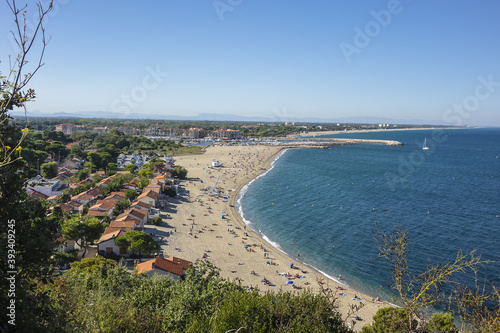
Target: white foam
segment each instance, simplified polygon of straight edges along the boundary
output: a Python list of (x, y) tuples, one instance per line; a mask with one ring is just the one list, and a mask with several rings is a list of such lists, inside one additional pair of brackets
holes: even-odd
[(256, 233), (268, 243), (275, 248), (281, 252), (287, 254), (283, 250), (279, 244), (271, 240), (256, 227), (252, 222), (245, 218), (245, 215), (242, 208), (241, 201), (244, 196), (247, 192), (251, 184), (256, 180), (268, 174), (275, 166), (276, 161), (289, 149), (285, 149), (283, 152), (274, 158), (270, 165), (269, 169), (257, 177), (251, 180), (249, 183), (242, 187), (242, 188), (238, 194), (238, 197), (236, 201), (236, 207), (239, 214), (246, 226)]
[(314, 269), (320, 273), (324, 276), (331, 280), (332, 280), (346, 287), (349, 287), (349, 285), (340, 280), (337, 279), (318, 269), (313, 266), (310, 266)]
[(250, 185), (255, 181), (260, 178), (268, 174), (274, 167), (276, 161), (289, 149), (286, 149), (280, 154), (276, 157), (273, 160), (270, 165), (269, 169), (257, 177), (251, 180), (248, 184), (244, 185), (238, 194), (238, 199), (237, 197), (236, 203), (237, 209), (240, 215), (247, 225), (251, 223), (249, 222), (248, 224), (246, 219), (244, 219), (241, 204), (241, 200), (248, 190)]
[(261, 233), (263, 239), (276, 249), (285, 254), (287, 254), (286, 252), (282, 250), (281, 246), (277, 243), (271, 240), (265, 235)]

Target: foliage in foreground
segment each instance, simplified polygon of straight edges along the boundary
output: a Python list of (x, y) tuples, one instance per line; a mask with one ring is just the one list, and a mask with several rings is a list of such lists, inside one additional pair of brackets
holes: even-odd
[(393, 308), (387, 307), (378, 310), (376, 314), (373, 318), (373, 326), (365, 325), (362, 329), (362, 333), (382, 333), (405, 332), (432, 333), (458, 333), (458, 331), (451, 313), (435, 313), (432, 317), (417, 328), (410, 328), (418, 326), (416, 320), (410, 321), (407, 311), (402, 308)]
[[(461, 285), (458, 281), (454, 280), (456, 273), (469, 271), (474, 273), (477, 279), (478, 267), (490, 262), (483, 260), (473, 251), (466, 253), (459, 251), (455, 259), (444, 264), (428, 265), (424, 272), (416, 275), (410, 273), (408, 261), (408, 247), (409, 241), (408, 232), (397, 226), (395, 231), (388, 233), (380, 230), (374, 231), (374, 236), (380, 256), (386, 259), (392, 267), (392, 280), (391, 289), (397, 291), (399, 298), (394, 300), (402, 306), (397, 309), (380, 309), (374, 317), (375, 324), (370, 327), (363, 327), (363, 332), (457, 332), (451, 313), (455, 314), (461, 321), (461, 331), (486, 332), (500, 332), (500, 294), (494, 283), (491, 282), (492, 293), (476, 285), (475, 290)], [(426, 318), (425, 311), (432, 307), (444, 305), (450, 313), (442, 314), (434, 314), (431, 319)]]
[(218, 272), (203, 264), (197, 267), (199, 274), (191, 268), (185, 280), (177, 282), (165, 277), (148, 278), (128, 273), (122, 265), (108, 265), (106, 260), (98, 259), (95, 265), (91, 262), (77, 269), (72, 269), (53, 284), (39, 285), (36, 291), (37, 295), (44, 295), (37, 311), (38, 330), (49, 332), (223, 332), (240, 329), (244, 332), (347, 332), (334, 305), (327, 297), (314, 295), (308, 291), (296, 296), (286, 292), (260, 294), (255, 291), (249, 291), (237, 284), (220, 278)]

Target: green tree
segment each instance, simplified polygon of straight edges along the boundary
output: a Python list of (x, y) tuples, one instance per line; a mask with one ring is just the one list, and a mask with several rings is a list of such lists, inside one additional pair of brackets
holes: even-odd
[(90, 169), (86, 168), (84, 168), (80, 170), (77, 175), (79, 181), (82, 181), (90, 176)]
[(181, 166), (176, 166), (172, 172), (172, 176), (181, 179), (185, 179), (187, 175), (187, 170)]
[(49, 179), (53, 178), (57, 176), (58, 168), (58, 163), (56, 162), (49, 162), (41, 165), (41, 174), (44, 178)]
[(48, 153), (44, 151), (40, 150), (35, 150), (34, 153), (35, 157), (37, 160), (37, 162), (41, 164), (42, 163), (48, 158)]
[(165, 185), (163, 186), (162, 187), (162, 192), (166, 195), (170, 197), (175, 197), (177, 194), (176, 190), (169, 186)]
[(128, 164), (125, 168), (126, 171), (130, 171), (131, 173), (135, 173), (136, 169), (137, 171), (137, 166), (134, 164)]
[(35, 140), (33, 144), (35, 149), (38, 150), (45, 150), (47, 143), (45, 140)]
[(60, 142), (56, 141), (54, 141), (45, 148), (46, 151), (50, 154), (51, 154), (53, 159), (60, 161), (67, 157), (70, 151), (67, 147)]
[(79, 145), (76, 144), (71, 146), (69, 156), (74, 157), (76, 157), (82, 159), (86, 159), (87, 155), (84, 150), (81, 149), (80, 145)]
[(65, 203), (70, 201), (71, 199), (71, 190), (69, 189), (67, 189), (63, 191), (61, 195), (58, 196), (56, 202), (59, 203)]
[(142, 168), (142, 169), (138, 171), (138, 175), (141, 177), (149, 179), (152, 178), (153, 174), (153, 171), (148, 168)]
[(378, 310), (376, 314), (373, 318), (373, 326), (365, 325), (362, 329), (362, 333), (382, 333), (405, 332), (410, 332), (410, 324), (409, 317), (407, 313), (404, 309), (398, 308), (386, 307)]
[(116, 163), (108, 163), (106, 167), (106, 176), (108, 177), (113, 175), (117, 173), (117, 167)]
[(453, 317), (451, 313), (434, 313), (429, 321), (425, 325), (425, 331), (430, 332), (455, 333), (459, 333), (454, 321)]
[(138, 180), (138, 187), (142, 189), (145, 187), (147, 187), (149, 184), (149, 178), (144, 177), (140, 177)]
[(106, 167), (109, 163), (113, 163), (116, 162), (116, 158), (113, 158), (110, 153), (106, 152), (100, 152), (99, 154), (101, 163), (100, 161), (101, 168), (102, 168)]
[(108, 144), (103, 148), (103, 152), (104, 151), (110, 154), (113, 158), (113, 159), (117, 159), (116, 158), (119, 154), (118, 148), (113, 144)]
[(82, 219), (78, 216), (76, 216), (69, 219), (63, 223), (62, 228), (62, 233), (63, 237), (73, 240), (81, 247), (84, 249), (83, 257), (86, 253), (86, 248), (89, 243), (92, 243), (97, 240), (101, 236), (104, 231), (104, 227), (97, 218), (93, 217), (86, 217)]
[(151, 219), (150, 218), (150, 223), (153, 225), (157, 226), (161, 225), (163, 221), (161, 217), (155, 217)]
[(138, 196), (138, 194), (135, 190), (131, 189), (129, 189), (125, 191), (126, 198), (131, 202)]
[(64, 133), (59, 131), (49, 130), (43, 132), (43, 136), (44, 140), (53, 141), (61, 141), (66, 142), (69, 140), (68, 139)]
[(116, 206), (118, 210), (122, 212), (128, 208), (130, 207), (130, 203), (128, 199), (123, 199), (125, 200), (118, 200)]
[[(52, 6), (51, 2), (47, 7), (38, 2), (38, 19), (31, 14), (31, 10), (27, 6), (18, 8), (15, 1), (6, 1), (15, 23), (12, 35), (18, 47), (18, 54), (11, 57), (9, 62), (10, 66), (7, 76), (0, 75), (0, 221), (0, 277), (0, 307), (6, 309), (12, 298), (8, 296), (11, 283), (6, 279), (13, 275), (7, 271), (17, 270), (15, 277), (16, 326), (8, 325), (5, 310), (0, 323), (0, 331), (4, 332), (16, 331), (33, 332), (40, 331), (40, 318), (43, 318), (40, 303), (43, 296), (36, 297), (35, 282), (44, 283), (53, 276), (48, 269), (58, 230), (57, 219), (46, 218), (48, 204), (41, 200), (29, 198), (24, 187), (30, 167), (22, 157), (22, 147), (29, 132), (26, 120), (24, 128), (19, 127), (12, 123), (10, 112), (14, 107), (24, 109), (25, 113), (27, 103), (35, 98), (35, 91), (27, 88), (30, 81), (43, 64), (43, 53), (46, 46), (43, 27), (44, 17)], [(41, 51), (39, 59), (29, 59), (33, 50)], [(28, 28), (27, 22), (35, 23)], [(10, 240), (15, 239), (15, 247)]]
[(156, 241), (149, 235), (143, 232), (134, 230), (132, 231), (127, 231), (124, 236), (115, 238), (115, 244), (122, 247), (126, 247), (130, 252), (134, 253), (138, 252), (140, 256), (141, 255), (148, 255), (159, 251), (160, 247), (157, 241)]
[(102, 168), (102, 163), (100, 154), (96, 152), (89, 152), (87, 155), (87, 157), (90, 163), (91, 163), (92, 169), (91, 173)]
[(110, 259), (107, 259), (101, 256), (97, 256), (90, 258), (84, 258), (80, 261), (71, 263), (71, 270), (73, 274), (88, 273), (92, 273), (96, 271), (100, 272), (103, 276), (107, 275), (108, 270), (112, 269), (116, 266), (116, 262)]

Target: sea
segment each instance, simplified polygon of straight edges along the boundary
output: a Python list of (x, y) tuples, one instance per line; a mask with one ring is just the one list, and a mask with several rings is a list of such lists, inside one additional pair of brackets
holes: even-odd
[[(276, 248), (305, 265), (318, 270), (330, 278), (338, 281), (355, 290), (390, 301), (395, 296), (389, 287), (391, 283), (391, 265), (383, 258), (379, 257), (373, 233), (377, 231), (393, 232), (398, 226), (409, 232), (408, 265), (412, 277), (422, 273), (428, 265), (444, 264), (455, 259), (459, 251), (466, 252), (474, 250), (484, 261), (493, 261), (480, 267), (477, 277), (479, 284), (500, 283), (500, 128), (468, 128), (464, 129), (440, 129), (344, 133), (324, 137), (395, 140), (402, 142), (405, 146), (390, 146), (366, 143), (346, 146), (333, 146), (328, 149), (297, 148), (287, 150), (274, 160), (270, 169), (243, 188), (237, 201), (237, 207), (246, 224)], [(458, 281), (470, 287), (475, 285), (474, 273), (456, 274)], [(430, 150), (423, 150), (424, 139)]]

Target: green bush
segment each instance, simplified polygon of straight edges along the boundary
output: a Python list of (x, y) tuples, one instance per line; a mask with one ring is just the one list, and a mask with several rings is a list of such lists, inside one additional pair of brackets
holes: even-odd
[(77, 258), (77, 256), (78, 250), (74, 250), (66, 253), (56, 252), (55, 252), (53, 256), (59, 265), (66, 263), (75, 261)]
[(163, 221), (161, 217), (155, 217), (151, 219), (150, 218), (149, 222), (154, 225), (157, 226), (161, 225)]
[(405, 332), (409, 331), (410, 327), (410, 323), (408, 315), (404, 309), (398, 308), (386, 307), (378, 310), (376, 314), (373, 318), (374, 323), (373, 326), (365, 325), (362, 329), (362, 333), (384, 333)]
[(176, 166), (171, 172), (173, 177), (176, 177), (180, 179), (185, 179), (187, 175), (188, 171), (184, 168), (181, 166)]
[(459, 333), (454, 321), (453, 317), (451, 313), (436, 313), (432, 315), (430, 320), (426, 323), (425, 328), (425, 332), (434, 332)]
[(189, 269), (185, 279), (176, 282), (166, 276), (155, 276), (149, 278), (142, 275), (130, 274), (125, 267), (103, 258), (98, 257), (91, 260), (84, 260), (81, 265), (73, 264), (69, 272), (64, 274), (59, 282), (38, 287), (48, 298), (47, 309), (51, 311), (43, 323), (44, 331), (51, 332), (169, 332), (234, 332), (243, 327), (239, 332), (333, 332), (348, 333), (334, 304), (327, 297), (307, 291), (299, 295), (284, 292), (259, 294), (258, 292), (250, 292), (233, 281), (220, 278), (217, 271), (204, 263), (196, 264), (196, 269)]

